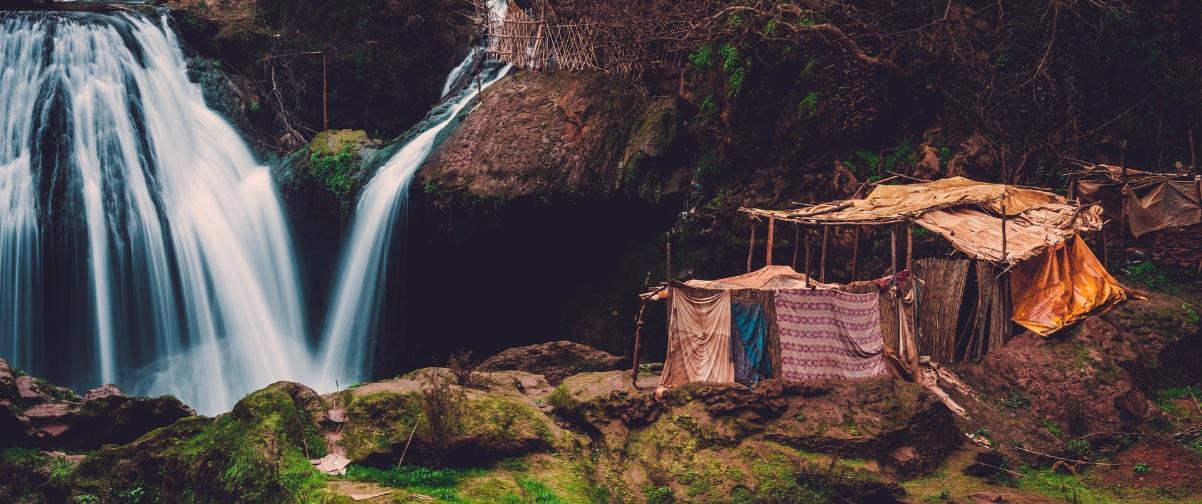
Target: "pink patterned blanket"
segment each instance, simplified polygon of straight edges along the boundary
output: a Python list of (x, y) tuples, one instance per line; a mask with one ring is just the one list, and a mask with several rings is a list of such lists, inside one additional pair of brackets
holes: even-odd
[(794, 381), (865, 378), (885, 374), (887, 370), (883, 358), (883, 341), (880, 325), (879, 294), (874, 292), (859, 294), (830, 289), (796, 289), (777, 291), (775, 297), (776, 316), (780, 342), (781, 377)]

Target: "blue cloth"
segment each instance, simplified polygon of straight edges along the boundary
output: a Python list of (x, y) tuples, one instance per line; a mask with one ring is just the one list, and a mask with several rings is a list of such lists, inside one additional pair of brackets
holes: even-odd
[(763, 303), (756, 301), (737, 301), (732, 301), (732, 329), (737, 338), (732, 338), (732, 345), (734, 352), (735, 374), (736, 382), (750, 386), (770, 377), (772, 373), (771, 361), (768, 356), (766, 347), (768, 326)]

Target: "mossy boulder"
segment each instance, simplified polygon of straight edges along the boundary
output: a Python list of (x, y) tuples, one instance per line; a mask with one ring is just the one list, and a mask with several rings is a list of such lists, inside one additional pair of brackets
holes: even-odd
[(483, 371), (519, 370), (544, 376), (550, 384), (557, 385), (567, 377), (584, 372), (613, 370), (624, 364), (626, 359), (582, 344), (568, 341), (556, 341), (507, 349), (481, 362), (477, 369)]
[[(549, 451), (566, 440), (567, 435), (523, 392), (523, 388), (536, 388), (540, 380), (545, 389), (545, 381), (534, 378), (534, 386), (507, 373), (492, 378), (477, 388), (452, 385), (452, 391), (462, 394), (462, 409), (441, 458), (451, 465), (479, 465), (505, 458), (529, 453)], [(330, 396), (347, 413), (338, 444), (352, 461), (372, 465), (395, 464), (414, 434), (405, 459), (406, 463), (427, 463), (433, 460), (430, 425), (423, 406), (423, 391), (430, 386), (426, 377), (429, 373), (450, 374), (446, 369), (429, 368), (417, 371), (400, 378), (365, 385)], [(486, 373), (481, 375), (481, 380), (488, 380)]]
[(192, 417), (152, 432), (132, 443), (121, 446), (106, 446), (84, 460), (74, 476), (76, 493), (105, 502), (155, 502), (159, 501), (257, 503), (317, 501), (326, 492), (324, 479), (310, 464), (309, 459), (324, 456), (326, 445), (313, 419), (315, 411), (324, 407), (320, 397), (302, 385), (281, 382), (251, 394), (237, 404), (232, 412), (213, 419)]

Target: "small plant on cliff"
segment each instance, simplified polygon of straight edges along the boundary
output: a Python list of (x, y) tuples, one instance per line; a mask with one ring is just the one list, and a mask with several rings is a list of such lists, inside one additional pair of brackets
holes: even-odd
[(1019, 409), (1028, 407), (1031, 403), (1029, 398), (1020, 390), (1016, 389), (1010, 389), (1006, 397), (998, 400), (999, 404), (1011, 409)]
[(657, 486), (649, 485), (644, 488), (644, 496), (648, 504), (671, 504), (675, 502), (675, 497), (670, 487), (666, 486)]
[(1134, 467), (1134, 472), (1137, 474), (1145, 474), (1151, 471), (1150, 466), (1146, 463), (1137, 463)]
[(1131, 264), (1123, 270), (1127, 275), (1128, 279), (1134, 282), (1142, 284), (1151, 290), (1162, 291), (1167, 290), (1171, 283), (1168, 274), (1151, 261), (1142, 261)]
[(817, 107), (819, 96), (817, 92), (810, 92), (800, 100), (797, 106), (796, 110), (798, 117), (814, 117), (817, 113)]
[(700, 69), (708, 68), (713, 63), (713, 48), (711, 45), (707, 44), (702, 46), (690, 54), (688, 58), (690, 62), (695, 68)]
[(428, 373), (425, 377), (425, 385), (422, 390), (422, 398), (421, 405), (425, 420), (423, 438), (430, 450), (430, 458), (436, 467), (442, 467), (447, 449), (452, 439), (463, 430), (467, 398), (462, 389), (454, 387), (449, 378), (440, 373)]
[(312, 154), (310, 158), (312, 175), (320, 180), (331, 192), (340, 197), (347, 197), (352, 190), (355, 182), (354, 175), (358, 171), (360, 156), (352, 150), (351, 146), (347, 146), (333, 155)]
[(478, 364), (472, 356), (472, 352), (468, 351), (461, 351), (453, 354), (449, 358), (447, 366), (451, 371), (455, 379), (456, 384), (462, 387), (479, 387), (481, 380), (475, 374), (475, 370)]

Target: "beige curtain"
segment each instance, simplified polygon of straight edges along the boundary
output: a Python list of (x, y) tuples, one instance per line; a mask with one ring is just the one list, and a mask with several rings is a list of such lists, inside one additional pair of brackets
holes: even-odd
[(731, 302), (730, 291), (707, 291), (699, 289), (688, 289), (672, 288), (670, 296), (671, 310), (668, 351), (661, 379), (661, 387), (672, 387), (695, 381), (718, 382), (734, 382), (735, 371), (731, 353)]

